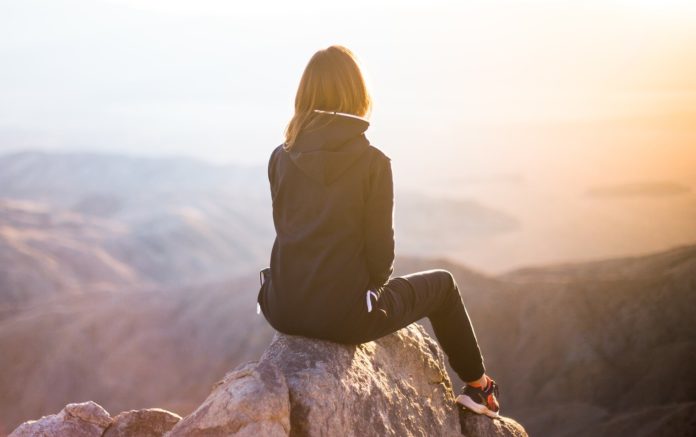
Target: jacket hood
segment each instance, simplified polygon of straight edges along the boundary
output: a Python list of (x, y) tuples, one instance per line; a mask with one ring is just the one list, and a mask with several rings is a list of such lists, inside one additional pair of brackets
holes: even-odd
[(369, 126), (369, 122), (361, 118), (341, 113), (335, 113), (321, 112), (315, 119), (314, 123), (318, 128), (312, 129), (311, 126), (301, 131), (289, 153), (291, 159), (297, 167), (314, 180), (327, 186), (337, 179), (368, 149), (369, 142), (364, 133)]

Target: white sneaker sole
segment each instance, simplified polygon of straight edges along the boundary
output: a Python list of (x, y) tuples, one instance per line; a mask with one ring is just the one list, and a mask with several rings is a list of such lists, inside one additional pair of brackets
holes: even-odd
[(462, 394), (456, 398), (456, 402), (462, 405), (468, 409), (478, 414), (483, 414), (493, 418), (496, 418), (500, 417), (499, 412), (495, 412), (489, 409), (485, 406), (475, 402), (468, 396)]

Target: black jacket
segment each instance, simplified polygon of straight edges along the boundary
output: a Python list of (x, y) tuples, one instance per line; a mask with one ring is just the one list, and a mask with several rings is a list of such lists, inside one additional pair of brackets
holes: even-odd
[(274, 149), (269, 160), (268, 169), (276, 234), (270, 260), (270, 275), (259, 291), (259, 302), (265, 317), (274, 328), (282, 332), (324, 338), (335, 338), (337, 330), (348, 323), (351, 311), (366, 311), (366, 290), (375, 290), (378, 296), (393, 272), (394, 247), (393, 209), (394, 205), (391, 159), (370, 143), (364, 133), (370, 124), (366, 120), (341, 114), (323, 113), (318, 116), (316, 125), (329, 124), (314, 130), (303, 129), (291, 151), (283, 150), (283, 143)]

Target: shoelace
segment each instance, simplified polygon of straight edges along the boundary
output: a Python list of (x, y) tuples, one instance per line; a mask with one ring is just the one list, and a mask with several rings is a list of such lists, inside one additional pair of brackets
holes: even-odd
[[(492, 391), (496, 400), (496, 404), (499, 397), (499, 389), (497, 383), (491, 379), (490, 378), (490, 383)], [(487, 393), (487, 399), (491, 390), (484, 390), (484, 393)], [(489, 388), (488, 386), (487, 389)]]
[(492, 378), (488, 377), (488, 383), (485, 388), (482, 388), (482, 391), (486, 393), (490, 392), (491, 388), (496, 397), (498, 397), (498, 389), (499, 391), (498, 385)]

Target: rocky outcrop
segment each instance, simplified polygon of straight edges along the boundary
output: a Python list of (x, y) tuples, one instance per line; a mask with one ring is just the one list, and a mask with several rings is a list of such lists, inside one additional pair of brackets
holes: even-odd
[(104, 432), (103, 437), (127, 437), (131, 436), (146, 437), (160, 437), (171, 429), (181, 420), (180, 416), (165, 410), (157, 408), (125, 411), (115, 416), (112, 423)]
[(525, 430), (514, 420), (502, 417), (494, 419), (471, 413), (457, 406), (441, 349), (419, 324), (414, 324), (374, 341), (359, 345), (346, 345), (320, 340), (277, 333), (259, 361), (248, 362), (229, 372), (213, 386), (210, 395), (194, 412), (184, 418), (160, 409), (134, 410), (122, 413), (113, 418), (96, 403), (69, 404), (58, 414), (23, 423), (10, 437), (41, 435), (53, 437), (74, 436), (143, 436), (148, 437), (247, 436), (251, 437), (300, 436), (413, 436), (527, 437)]
[(71, 403), (67, 405), (57, 414), (45, 416), (37, 420), (31, 420), (23, 423), (11, 433), (8, 437), (33, 437), (37, 436), (48, 437), (122, 437), (128, 436), (149, 437), (157, 437), (161, 436), (171, 429), (182, 417), (168, 411), (156, 408), (126, 411), (119, 414), (114, 418), (100, 405), (92, 401), (78, 403)]
[(492, 419), (463, 411), (455, 405), (451, 382), (445, 370), (442, 351), (419, 324), (411, 325), (376, 341), (354, 346), (276, 333), (271, 344), (259, 361), (247, 363), (230, 372), (214, 386), (210, 395), (197, 410), (183, 419), (168, 433), (166, 437), (226, 435), (247, 436), (457, 436), (526, 436), (524, 429), (513, 420), (508, 418)]

